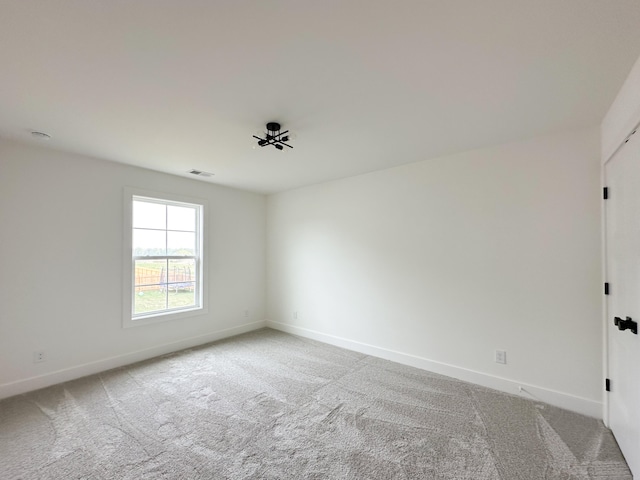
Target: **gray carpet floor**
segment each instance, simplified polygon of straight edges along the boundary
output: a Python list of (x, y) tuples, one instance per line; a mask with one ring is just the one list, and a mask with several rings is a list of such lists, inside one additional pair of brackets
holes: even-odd
[(271, 330), (265, 329), (0, 401), (0, 479), (476, 479), (632, 479), (612, 435), (599, 420), (406, 366)]

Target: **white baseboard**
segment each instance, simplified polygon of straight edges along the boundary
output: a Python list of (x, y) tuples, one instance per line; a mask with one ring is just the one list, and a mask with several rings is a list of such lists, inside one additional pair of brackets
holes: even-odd
[(492, 375), (471, 370), (413, 355), (387, 349), (331, 335), (305, 328), (270, 320), (266, 320), (267, 327), (282, 331), (362, 353), (444, 375), (464, 381), (538, 401), (600, 419), (602, 418), (602, 403), (592, 400), (537, 386), (510, 380)]
[(231, 328), (220, 330), (170, 343), (164, 344), (118, 356), (112, 357), (67, 368), (41, 375), (0, 385), (0, 399), (24, 393), (101, 372), (131, 364), (144, 360), (219, 340), (266, 327), (266, 321), (258, 321)]

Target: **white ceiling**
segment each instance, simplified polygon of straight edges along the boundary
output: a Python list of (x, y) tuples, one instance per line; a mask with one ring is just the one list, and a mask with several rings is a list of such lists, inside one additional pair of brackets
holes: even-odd
[[(599, 124), (640, 52), (640, 0), (291, 0), (252, 1), (234, 0), (0, 0), (0, 136), (32, 142), (29, 132), (36, 129), (53, 135), (46, 146), (185, 176), (193, 168), (216, 173), (210, 182), (261, 192), (275, 192), (465, 150)], [(295, 150), (285, 153), (269, 148), (253, 150), (252, 134), (274, 119), (296, 133)]]

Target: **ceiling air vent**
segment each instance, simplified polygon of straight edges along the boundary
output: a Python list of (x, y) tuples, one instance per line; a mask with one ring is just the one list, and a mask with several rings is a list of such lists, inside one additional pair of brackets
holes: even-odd
[(213, 173), (197, 170), (196, 171), (195, 169), (188, 172), (191, 173), (191, 174), (203, 177), (211, 177), (215, 175)]

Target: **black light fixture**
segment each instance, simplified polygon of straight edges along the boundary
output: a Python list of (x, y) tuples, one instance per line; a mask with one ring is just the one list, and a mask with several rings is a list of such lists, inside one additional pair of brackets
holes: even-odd
[(266, 129), (265, 138), (255, 135), (252, 137), (258, 140), (257, 145), (263, 147), (270, 145), (274, 146), (277, 150), (283, 150), (285, 146), (292, 149), (294, 148), (286, 142), (291, 141), (291, 136), (288, 129), (282, 132), (280, 131), (281, 127), (280, 123), (276, 122), (270, 122), (266, 124)]

